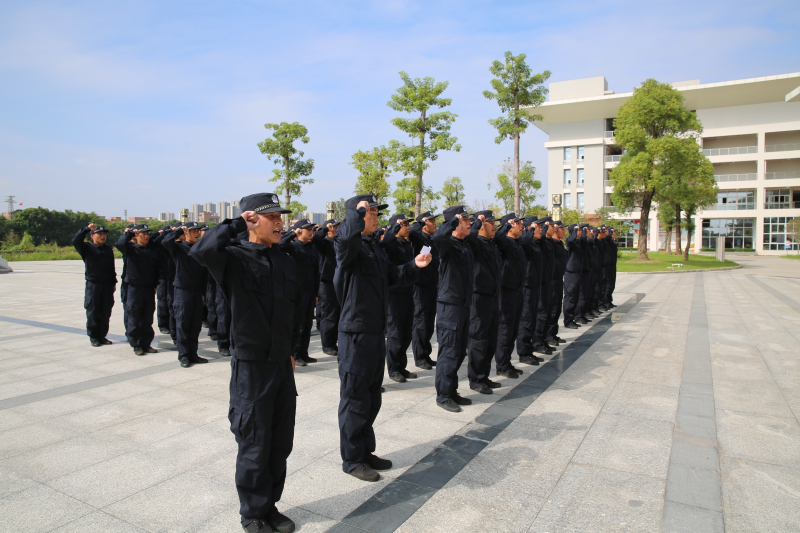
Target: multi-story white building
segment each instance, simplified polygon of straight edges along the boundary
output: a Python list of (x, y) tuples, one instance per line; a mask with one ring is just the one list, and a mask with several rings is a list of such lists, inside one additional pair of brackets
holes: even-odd
[(324, 224), (327, 219), (326, 212), (307, 212), (302, 212), (300, 218), (305, 218), (309, 220), (309, 222), (320, 225)]
[(203, 204), (203, 208), (202, 211), (213, 213), (217, 214), (217, 205), (214, 203), (210, 202)]
[(158, 218), (159, 221), (165, 222), (173, 220), (176, 220), (175, 213), (169, 212), (161, 212), (163, 213), (159, 213)]
[(230, 203), (227, 209), (225, 218), (233, 219), (241, 215), (240, 200), (235, 200)]
[(192, 204), (189, 210), (189, 221), (198, 221), (200, 217), (200, 213), (204, 210), (202, 204)]
[[(685, 106), (695, 111), (704, 128), (701, 141), (703, 152), (713, 164), (719, 188), (718, 203), (695, 216), (696, 231), (692, 238), (694, 251), (716, 247), (716, 236), (726, 236), (726, 248), (751, 248), (762, 254), (782, 254), (787, 243), (796, 251), (799, 245), (787, 237), (786, 223), (800, 215), (800, 72), (780, 75), (704, 84), (697, 80), (671, 83), (685, 98)], [(614, 142), (613, 121), (619, 108), (633, 93), (615, 93), (609, 89), (604, 76), (577, 80), (550, 83), (549, 101), (532, 111), (544, 117), (534, 124), (550, 136), (544, 147), (548, 150), (548, 205), (552, 207), (553, 194), (562, 194), (562, 206), (590, 214), (605, 206), (611, 206), (609, 173), (618, 163), (623, 149)], [(663, 246), (665, 238), (654, 209), (650, 216), (649, 249), (655, 250)], [(622, 239), (635, 246), (634, 228), (639, 218), (639, 212), (615, 215), (631, 222), (631, 232)]]
[(228, 209), (230, 206), (230, 202), (226, 201), (218, 201), (217, 204), (217, 208), (215, 212), (221, 219), (227, 218)]

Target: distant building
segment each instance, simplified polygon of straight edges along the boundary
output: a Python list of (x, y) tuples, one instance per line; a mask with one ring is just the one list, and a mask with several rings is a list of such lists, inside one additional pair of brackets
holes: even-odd
[(163, 213), (159, 213), (158, 218), (159, 221), (166, 222), (174, 220), (176, 220), (175, 213), (169, 212), (161, 212)]
[(239, 205), (239, 200), (235, 200), (230, 203), (227, 209), (226, 214), (226, 218), (232, 219), (237, 217), (241, 215), (241, 209)]
[(124, 219), (122, 217), (115, 216), (111, 217), (99, 217), (104, 219), (108, 222), (116, 222), (121, 221)]
[(129, 224), (141, 224), (146, 223), (149, 219), (149, 217), (128, 217), (127, 221), (128, 221)]
[(324, 224), (327, 219), (327, 213), (323, 212), (322, 213), (316, 212), (303, 212), (300, 216), (307, 219), (312, 223), (321, 225)]
[(196, 221), (202, 223), (218, 223), (220, 220), (219, 216), (211, 212), (207, 211), (201, 211), (198, 216)]
[(3, 212), (2, 215), (5, 219), (11, 220), (13, 216), (13, 212), (11, 213), (7, 212)]
[(230, 206), (230, 202), (226, 201), (218, 201), (217, 204), (215, 213), (221, 218), (227, 218), (227, 214), (229, 206)]
[(201, 205), (199, 204), (192, 204), (189, 210), (189, 221), (198, 221), (200, 212), (203, 210)]
[(203, 211), (214, 213), (217, 213), (217, 207), (215, 203), (208, 202), (203, 205)]

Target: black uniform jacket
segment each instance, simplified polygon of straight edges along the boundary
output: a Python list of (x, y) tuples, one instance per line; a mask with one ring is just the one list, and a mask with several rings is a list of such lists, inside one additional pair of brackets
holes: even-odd
[[(399, 229), (399, 225), (395, 225), (386, 232), (383, 240), (380, 241), (380, 245), (383, 249), (388, 259), (396, 266), (400, 266), (414, 261), (415, 255), (412, 243), (395, 235)], [(412, 295), (408, 288), (403, 286), (394, 286), (390, 288), (390, 293), (406, 293), (411, 297)], [(428, 269), (432, 265), (428, 265), (423, 271)]]
[(112, 247), (106, 244), (100, 246), (85, 241), (86, 237), (91, 231), (88, 227), (78, 231), (71, 241), (73, 245), (85, 263), (85, 280), (96, 283), (117, 284), (117, 278), (115, 270), (114, 254)]
[(575, 273), (580, 273), (583, 268), (583, 254), (585, 238), (580, 228), (576, 228), (568, 235), (567, 242), (567, 246), (568, 256), (566, 268), (566, 272)]
[(172, 260), (168, 251), (163, 246), (163, 238), (170, 231), (163, 231), (165, 232), (157, 233), (152, 235), (148, 246), (155, 246), (159, 257), (159, 280), (173, 280), (174, 278), (175, 269), (174, 264), (170, 268), (170, 263)]
[(542, 263), (543, 261), (541, 249), (541, 244), (542, 238), (538, 239), (534, 239), (534, 228), (529, 228), (524, 231), (520, 239), (520, 243), (526, 257), (525, 287), (532, 288), (538, 288), (541, 283)]
[[(415, 264), (413, 260), (405, 265), (397, 266), (392, 264), (374, 238), (360, 233), (365, 227), (364, 218), (367, 211), (362, 207), (357, 210), (348, 209), (335, 239), (337, 266), (334, 278), (334, 287), (341, 309), (339, 331), (351, 333), (364, 332), (384, 333), (387, 316), (390, 286), (413, 284), (420, 269)], [(358, 371), (344, 369), (349, 372), (358, 373)]]
[(413, 246), (415, 256), (419, 254), (423, 246), (429, 246), (431, 249), (432, 261), (427, 267), (421, 270), (416, 281), (416, 285), (436, 287), (438, 283), (438, 273), (440, 261), (438, 250), (433, 241), (433, 236), (422, 231), (423, 225), (419, 223), (413, 224), (409, 233), (409, 238)]
[(319, 257), (315, 246), (312, 241), (305, 243), (296, 239), (296, 233), (290, 231), (282, 237), (279, 244), (280, 249), (294, 258), (296, 263), (298, 284), (299, 289), (303, 292), (310, 292), (317, 296), (319, 289), (320, 280)]
[(552, 280), (563, 280), (566, 269), (568, 256), (567, 255), (567, 251), (564, 247), (564, 243), (560, 240), (552, 238), (550, 241), (554, 261), (553, 266)]
[(542, 257), (541, 278), (541, 284), (550, 284), (552, 281), (554, 266), (554, 255), (551, 240), (543, 235), (539, 241)]
[(336, 269), (336, 256), (333, 239), (327, 237), (329, 229), (324, 225), (312, 236), (312, 241), (319, 255), (319, 266), (320, 278), (322, 282), (333, 283), (334, 274)]
[(248, 241), (232, 242), (236, 235), (246, 230), (246, 223), (240, 216), (232, 221), (228, 219), (208, 230), (202, 238), (191, 249), (190, 256), (206, 267), (218, 284), (231, 309), (231, 354), (238, 359), (264, 361), (276, 363), (289, 359), (292, 353), (292, 336), (296, 326), (295, 313), (299, 298), (296, 263), (294, 259), (274, 245), (270, 247)]
[(526, 267), (526, 261), (525, 254), (518, 239), (508, 237), (508, 233), (511, 228), (511, 224), (506, 224), (498, 230), (493, 240), (499, 251), (503, 261), (501, 273), (501, 284), (502, 288), (517, 291), (522, 290), (525, 281)]
[(179, 228), (174, 230), (164, 233), (161, 241), (161, 245), (174, 260), (176, 273), (173, 279), (173, 283), (175, 287), (185, 290), (198, 291), (205, 291), (207, 284), (207, 271), (194, 257), (190, 256), (190, 252), (197, 243), (191, 244), (185, 241), (175, 241), (184, 234), (183, 230)]
[(116, 248), (120, 250), (127, 262), (127, 267), (124, 274), (124, 281), (131, 285), (141, 287), (154, 287), (158, 284), (159, 264), (159, 259), (157, 247), (149, 243), (145, 248), (132, 242), (133, 232), (124, 232), (115, 244)]
[(457, 216), (439, 226), (433, 236), (433, 241), (439, 252), (440, 261), (439, 270), (438, 296), (437, 302), (465, 306), (471, 304), (471, 295), (473, 291), (473, 266), (474, 258), (468, 243), (451, 235), (460, 222)]
[(585, 272), (591, 272), (592, 268), (593, 258), (592, 251), (594, 247), (593, 242), (589, 237), (583, 236), (580, 242), (581, 247), (582, 251), (582, 262), (583, 266), (582, 271)]
[(478, 234), (482, 224), (481, 219), (476, 219), (471, 228), (470, 234), (465, 240), (470, 247), (474, 256), (473, 275), (473, 292), (475, 293), (493, 296), (499, 296), (501, 278), (502, 258), (493, 241)]

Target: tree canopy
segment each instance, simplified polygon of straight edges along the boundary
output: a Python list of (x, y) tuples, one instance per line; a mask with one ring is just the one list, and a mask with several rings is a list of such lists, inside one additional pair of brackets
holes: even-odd
[(440, 194), (440, 196), (444, 201), (444, 208), (459, 205), (463, 205), (465, 200), (464, 186), (460, 178), (456, 176), (450, 177), (444, 181)]
[(536, 203), (542, 184), (536, 177), (536, 169), (530, 161), (524, 161), (519, 169), (516, 184), (511, 176), (514, 167), (511, 159), (506, 159), (501, 166), (501, 170), (488, 185), (489, 190), (495, 189), (495, 198), (499, 201), (505, 213), (515, 212), (521, 216), (529, 216), (534, 213), (529, 212)]
[[(272, 131), (272, 136), (259, 143), (258, 146), (262, 154), (266, 155), (268, 160), (272, 161), (281, 168), (273, 169), (273, 176), (270, 181), (280, 183), (280, 190), (284, 195), (284, 206), (290, 206), (292, 195), (300, 195), (302, 185), (313, 183), (313, 179), (308, 177), (314, 169), (314, 159), (303, 160), (304, 152), (297, 149), (294, 144), (297, 140), (305, 144), (310, 141), (307, 128), (297, 122), (290, 123), (282, 122), (280, 124), (268, 123), (263, 126), (267, 129)], [(294, 204), (294, 207), (287, 207), (293, 209), (302, 206), (302, 204)]]
[(417, 213), (415, 208), (416, 202), (416, 187), (417, 183), (416, 178), (409, 176), (402, 179), (396, 183), (397, 186), (392, 194), (395, 213), (405, 213), (406, 215), (414, 217), (427, 210), (435, 211), (437, 207), (436, 201), (441, 197), (429, 186), (423, 186), (419, 213)]
[(391, 189), (388, 178), (393, 171), (393, 165), (397, 155), (395, 146), (390, 145), (390, 147), (380, 146), (368, 151), (358, 151), (352, 155), (350, 163), (359, 173), (354, 190), (355, 194), (373, 194), (379, 201), (389, 196)]

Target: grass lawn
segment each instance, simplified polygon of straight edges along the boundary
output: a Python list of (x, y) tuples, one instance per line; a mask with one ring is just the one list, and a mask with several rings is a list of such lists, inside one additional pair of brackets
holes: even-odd
[(797, 260), (800, 260), (800, 255), (784, 255), (779, 257), (784, 258)]
[[(664, 252), (651, 252), (647, 255), (652, 262), (644, 263), (633, 262), (637, 259), (637, 251), (632, 252), (621, 252), (622, 257), (618, 260), (617, 267), (617, 272), (653, 272), (670, 271), (672, 263), (682, 263), (684, 267), (682, 270), (699, 270), (739, 266), (735, 262), (726, 260), (724, 263), (717, 261), (714, 256), (691, 254), (688, 262), (683, 261), (683, 255), (670, 255)], [(681, 270), (676, 267), (676, 270)]]

